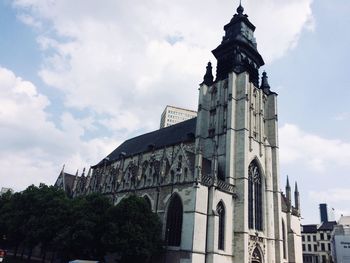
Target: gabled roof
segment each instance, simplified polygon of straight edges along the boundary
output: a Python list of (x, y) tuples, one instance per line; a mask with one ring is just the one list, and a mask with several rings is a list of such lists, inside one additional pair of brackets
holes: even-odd
[(333, 230), (334, 226), (335, 225), (337, 224), (336, 221), (330, 221), (328, 222), (323, 222), (319, 228), (319, 230), (324, 230), (322, 231), (331, 230), (329, 231)]
[[(127, 157), (146, 152), (178, 144), (185, 142), (194, 142), (195, 138), (196, 122), (197, 118), (192, 118), (192, 119), (164, 128), (148, 133), (132, 138), (124, 142), (112, 152), (105, 158), (109, 162), (117, 160), (121, 158), (121, 156)], [(103, 160), (94, 166), (100, 166), (103, 162)]]
[(302, 233), (317, 233), (318, 225), (316, 224), (311, 224), (307, 225), (302, 225)]

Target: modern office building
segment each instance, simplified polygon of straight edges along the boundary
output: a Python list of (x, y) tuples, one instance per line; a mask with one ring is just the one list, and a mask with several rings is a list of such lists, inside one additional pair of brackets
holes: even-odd
[(195, 118), (197, 116), (197, 112), (195, 111), (190, 110), (172, 106), (167, 105), (164, 110), (161, 116), (160, 127), (161, 128), (163, 128), (179, 123), (189, 119)]
[(335, 263), (350, 263), (350, 216), (342, 216), (338, 222), (338, 224), (334, 226), (334, 227), (331, 238), (332, 248), (332, 256), (334, 260)]

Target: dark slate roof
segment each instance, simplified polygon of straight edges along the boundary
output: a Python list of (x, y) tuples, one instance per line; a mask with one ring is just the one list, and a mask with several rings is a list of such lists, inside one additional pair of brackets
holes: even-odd
[(309, 225), (302, 225), (302, 233), (317, 233), (317, 229), (318, 225), (316, 224), (311, 224)]
[[(159, 149), (170, 146), (178, 144), (184, 142), (193, 142), (195, 139), (196, 122), (197, 118), (194, 118), (165, 128), (164, 128), (148, 133), (135, 137), (125, 141), (105, 158), (110, 162), (117, 160), (121, 157), (122, 153), (126, 157), (132, 156), (138, 154), (149, 151)], [(95, 166), (96, 167), (103, 163), (103, 160)]]
[(337, 221), (331, 221), (327, 222), (323, 222), (319, 228), (319, 230), (327, 231), (328, 230), (332, 231), (334, 227), (334, 225), (338, 224), (335, 222)]

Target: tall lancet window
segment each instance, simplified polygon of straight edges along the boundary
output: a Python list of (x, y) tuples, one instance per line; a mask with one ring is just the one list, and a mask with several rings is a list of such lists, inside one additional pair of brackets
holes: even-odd
[(286, 253), (287, 255), (286, 250), (286, 232), (284, 220), (282, 218), (282, 234), (283, 250), (283, 258), (286, 259)]
[(222, 204), (221, 200), (217, 206), (218, 222), (218, 249), (220, 250), (224, 250), (225, 236), (225, 209), (223, 203)]
[(262, 206), (262, 179), (260, 171), (256, 161), (252, 161), (248, 169), (248, 220), (249, 228), (257, 230), (263, 230)]
[(181, 242), (182, 223), (183, 219), (183, 210), (182, 203), (180, 198), (176, 193), (171, 199), (168, 209), (167, 215), (166, 232), (166, 240), (168, 245), (171, 246), (180, 246)]

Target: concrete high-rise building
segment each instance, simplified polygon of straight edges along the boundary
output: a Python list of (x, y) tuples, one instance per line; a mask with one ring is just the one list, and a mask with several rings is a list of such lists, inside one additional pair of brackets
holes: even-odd
[(320, 217), (321, 223), (324, 222), (328, 222), (329, 218), (328, 217), (328, 211), (327, 204), (325, 203), (323, 203), (319, 205), (320, 213)]
[(164, 128), (181, 122), (190, 119), (194, 118), (197, 116), (197, 112), (195, 111), (190, 110), (172, 106), (167, 105), (164, 110), (161, 116), (160, 127), (160, 128)]
[[(124, 142), (105, 158), (91, 168), (88, 175), (75, 176), (71, 195), (76, 196), (98, 191), (103, 193), (116, 203), (131, 194), (135, 194), (146, 199), (153, 211), (158, 214), (163, 222), (163, 237), (165, 241), (166, 252), (162, 262), (177, 263), (301, 263), (300, 200), (297, 185), (294, 190), (294, 201), (288, 178), (285, 195), (281, 193), (280, 185), (277, 96), (270, 87), (266, 72), (260, 79), (259, 71), (264, 61), (258, 50), (254, 34), (255, 26), (249, 21), (241, 4), (229, 23), (224, 26), (224, 37), (213, 53), (217, 60), (216, 77), (213, 76), (211, 63), (208, 63), (203, 81), (199, 86), (198, 109), (197, 117), (174, 125), (132, 138)], [(63, 171), (57, 181), (57, 186), (64, 189), (65, 175)]]

